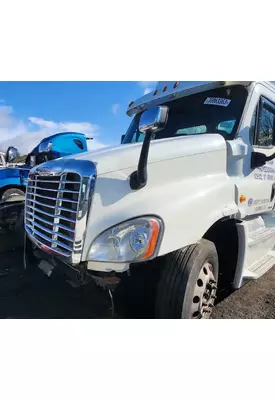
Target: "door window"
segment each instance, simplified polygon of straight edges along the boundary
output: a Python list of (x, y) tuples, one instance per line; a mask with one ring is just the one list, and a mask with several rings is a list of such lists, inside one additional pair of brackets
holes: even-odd
[(258, 117), (256, 127), (256, 133), (254, 143), (256, 146), (265, 147), (274, 147), (275, 137), (275, 105), (265, 98), (262, 97), (259, 104), (258, 113)]

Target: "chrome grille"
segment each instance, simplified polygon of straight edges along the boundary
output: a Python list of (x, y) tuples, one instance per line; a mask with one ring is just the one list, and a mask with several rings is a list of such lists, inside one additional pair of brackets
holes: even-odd
[(67, 172), (59, 175), (49, 176), (44, 176), (33, 172), (29, 176), (26, 195), (25, 226), (28, 234), (32, 236), (42, 247), (50, 248), (52, 252), (62, 256), (69, 257), (72, 255), (75, 245), (75, 237), (78, 211), (81, 192), (81, 187), (82, 179), (79, 173)]

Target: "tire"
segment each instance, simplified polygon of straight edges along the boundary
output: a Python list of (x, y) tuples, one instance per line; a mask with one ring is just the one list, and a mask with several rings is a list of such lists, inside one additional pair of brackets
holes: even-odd
[(13, 196), (20, 195), (25, 196), (24, 190), (23, 192), (21, 189), (15, 188), (11, 188), (4, 191), (4, 193), (2, 195), (1, 200), (5, 200), (9, 198), (9, 197), (15, 195)]
[(17, 241), (17, 244), (23, 246), (24, 242), (24, 237), (25, 233), (24, 226), (24, 208), (22, 208), (14, 225), (13, 230), (15, 237)]
[(210, 318), (213, 308), (216, 295), (219, 265), (217, 252), (214, 243), (204, 239), (202, 239), (199, 243), (189, 246), (167, 255), (164, 261), (164, 265), (158, 285), (156, 297), (156, 318), (196, 319), (205, 318)]
[[(24, 206), (21, 211), (18, 214), (15, 221), (13, 223), (6, 225), (8, 224), (1, 225), (1, 228), (7, 232), (7, 233), (14, 232), (15, 232), (17, 242), (21, 245), (23, 244), (24, 224)], [(13, 196), (25, 196), (25, 194), (23, 190), (16, 188), (10, 188), (5, 191), (2, 195), (1, 200), (4, 201)]]

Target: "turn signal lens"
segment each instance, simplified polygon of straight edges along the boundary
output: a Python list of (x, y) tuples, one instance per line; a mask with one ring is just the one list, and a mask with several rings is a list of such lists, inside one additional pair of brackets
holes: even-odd
[(240, 197), (240, 203), (242, 203), (246, 201), (246, 196), (242, 195)]

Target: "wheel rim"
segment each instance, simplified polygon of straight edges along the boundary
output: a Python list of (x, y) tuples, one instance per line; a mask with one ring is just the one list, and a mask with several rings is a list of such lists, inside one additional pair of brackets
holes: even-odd
[(211, 263), (205, 262), (202, 267), (198, 276), (195, 287), (193, 296), (191, 314), (191, 318), (196, 319), (206, 319), (210, 318), (213, 310), (214, 304), (216, 298), (217, 286), (217, 282), (214, 275), (213, 271), (213, 267)]

